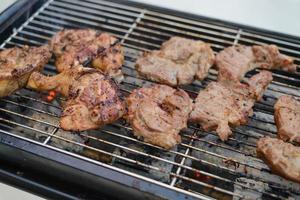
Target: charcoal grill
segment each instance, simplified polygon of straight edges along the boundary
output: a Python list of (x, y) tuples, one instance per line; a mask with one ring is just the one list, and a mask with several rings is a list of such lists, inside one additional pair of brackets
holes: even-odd
[[(64, 132), (59, 127), (58, 121), (61, 110), (59, 102), (65, 100), (59, 97), (52, 102), (45, 101), (45, 95), (27, 89), (23, 89), (10, 96), (0, 100), (0, 150), (1, 158), (19, 165), (25, 165), (36, 172), (43, 175), (47, 174), (79, 185), (83, 185), (117, 198), (129, 196), (133, 199), (150, 198), (159, 199), (300, 199), (300, 186), (271, 173), (269, 168), (256, 156), (255, 148), (257, 139), (264, 136), (276, 137), (276, 129), (273, 118), (273, 104), (280, 95), (289, 94), (300, 99), (300, 77), (298, 68), (295, 74), (274, 70), (273, 75), (274, 79), (265, 93), (262, 100), (254, 105), (254, 113), (248, 124), (234, 129), (234, 136), (224, 143), (220, 141), (215, 132), (203, 132), (198, 126), (191, 124), (182, 133), (182, 143), (168, 151), (135, 138), (129, 125), (122, 120), (94, 131), (75, 133)], [(294, 58), (297, 65), (300, 63), (300, 38), (253, 28), (217, 20), (126, 1), (66, 0), (49, 0), (9, 37), (2, 43), (1, 48), (24, 45), (43, 45), (58, 31), (64, 28), (92, 28), (112, 34), (120, 40), (125, 50), (125, 61), (122, 70), (126, 77), (120, 87), (125, 96), (135, 88), (151, 84), (151, 82), (137, 77), (134, 67), (135, 60), (142, 52), (160, 48), (161, 43), (175, 35), (209, 42), (215, 52), (235, 44), (276, 44), (282, 52)], [(216, 71), (211, 69), (208, 77), (202, 82), (197, 81), (183, 88), (193, 97), (210, 82), (216, 80)], [(43, 71), (47, 74), (56, 74), (52, 59)], [(56, 189), (56, 194), (66, 198), (84, 198), (84, 196), (69, 195)], [(47, 187), (27, 181), (26, 183), (47, 191)], [(19, 180), (24, 179), (21, 174), (9, 174)], [(249, 76), (260, 71), (257, 70), (248, 74)]]

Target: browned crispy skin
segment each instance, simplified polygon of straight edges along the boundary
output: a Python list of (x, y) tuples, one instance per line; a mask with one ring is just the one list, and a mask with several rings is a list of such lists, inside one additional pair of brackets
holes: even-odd
[(48, 45), (39, 47), (35, 47), (23, 46), (22, 48), (16, 47), (6, 49), (0, 52), (0, 97), (8, 96), (17, 90), (25, 86), (29, 77), (32, 72), (36, 71), (40, 71), (49, 60), (51, 56)]
[(99, 128), (104, 125), (112, 122), (122, 117), (125, 110), (124, 103), (121, 98), (121, 96), (116, 83), (99, 71), (94, 69), (79, 67), (67, 69), (63, 72), (55, 76), (50, 77), (37, 73), (32, 74), (28, 83), (27, 87), (40, 91), (45, 90), (54, 90), (68, 97), (66, 102), (63, 106), (63, 113), (60, 120), (60, 125), (62, 129), (70, 131), (81, 131), (95, 129)]
[(229, 81), (219, 82), (211, 82), (205, 89), (200, 91), (195, 102), (194, 108), (190, 115), (190, 121), (199, 123), (204, 131), (216, 131), (222, 141), (226, 141), (232, 133), (229, 125), (236, 126), (246, 124), (249, 116), (251, 116), (253, 112), (252, 108), (255, 102), (261, 98), (264, 91), (272, 79), (271, 72), (263, 71), (249, 79), (248, 84), (243, 84)]
[(66, 69), (71, 68), (78, 65), (84, 65), (87, 63), (91, 62), (91, 66), (99, 70), (104, 73), (116, 78), (118, 80), (122, 79), (122, 75), (121, 68), (124, 60), (123, 51), (122, 47), (116, 38), (107, 33), (103, 33), (99, 34), (95, 30), (87, 29), (79, 29), (77, 30), (72, 29), (68, 30), (63, 30), (57, 33), (53, 38), (50, 43), (57, 58), (55, 64), (59, 73)]
[(275, 173), (287, 179), (300, 183), (300, 148), (276, 138), (264, 137), (266, 138), (260, 138), (257, 143), (257, 155), (262, 158), (271, 169)]
[(299, 144), (300, 144), (300, 102), (293, 98), (292, 96), (284, 95), (279, 98), (274, 107), (275, 113), (274, 111), (274, 116), (277, 127), (278, 133), (278, 137), (283, 140), (286, 141), (295, 142)]
[(90, 72), (85, 72), (78, 77), (76, 77), (75, 82), (71, 85), (69, 93), (69, 97), (64, 107), (63, 113), (61, 117), (60, 124), (61, 128), (65, 130), (74, 131), (80, 131), (94, 129), (98, 128), (106, 124), (112, 123), (124, 115), (124, 103), (121, 99), (121, 95), (115, 82), (98, 71), (88, 71)]
[(37, 91), (48, 91), (52, 90), (57, 92), (66, 97), (70, 95), (69, 94), (70, 86), (75, 82), (77, 77), (81, 76), (82, 73), (88, 72), (92, 70), (91, 68), (85, 68), (82, 66), (77, 66), (72, 68), (71, 68), (64, 71), (54, 76), (48, 76), (44, 75), (39, 72), (33, 72), (30, 77), (27, 83), (27, 88), (33, 89)]
[(166, 149), (170, 149), (182, 140), (179, 134), (180, 131), (187, 126), (187, 122), (188, 116), (192, 108), (192, 102), (187, 93), (180, 89), (174, 89), (168, 86), (162, 85), (156, 85), (148, 88), (141, 88), (133, 91), (127, 99), (128, 112), (126, 116), (127, 121), (131, 124), (135, 136), (142, 138), (146, 142), (160, 146)]
[(68, 47), (69, 46), (80, 46), (95, 39), (97, 33), (98, 32), (92, 29), (63, 29), (55, 34), (50, 41), (50, 46), (53, 51), (54, 55), (58, 57), (63, 54)]
[(269, 69), (281, 69), (285, 71), (296, 72), (296, 66), (293, 62), (293, 59), (287, 56), (280, 53), (276, 45), (266, 45), (260, 46), (256, 45), (252, 46), (237, 45), (235, 46), (227, 47), (219, 53), (216, 57), (216, 64), (219, 71), (218, 76), (218, 80), (231, 80), (238, 81), (242, 80), (247, 72), (252, 70), (256, 68)]
[(167, 41), (163, 43), (161, 49), (147, 53), (146, 53), (137, 60), (136, 65), (136, 69), (139, 73), (142, 76), (153, 81), (173, 86), (187, 84), (189, 84), (194, 81), (195, 78), (199, 80), (203, 80), (208, 74), (209, 68), (213, 65), (214, 61), (214, 55), (212, 50), (209, 44), (199, 41), (178, 37), (173, 37)]

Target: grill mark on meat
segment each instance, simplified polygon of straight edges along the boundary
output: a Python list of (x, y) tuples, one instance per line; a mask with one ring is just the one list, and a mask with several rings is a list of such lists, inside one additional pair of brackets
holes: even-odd
[(144, 141), (160, 146), (167, 149), (171, 148), (182, 140), (179, 135), (180, 130), (187, 126), (187, 119), (192, 107), (192, 102), (187, 93), (180, 89), (177, 90), (165, 85), (155, 85), (148, 88), (141, 88), (133, 91), (126, 100), (128, 110), (125, 117), (132, 127), (134, 135), (139, 138), (143, 138)]
[(216, 65), (219, 70), (218, 76), (218, 80), (231, 80), (238, 81), (242, 80), (247, 72), (252, 70), (256, 68), (269, 69), (281, 69), (285, 71), (294, 72), (296, 71), (296, 66), (293, 62), (293, 59), (287, 56), (280, 53), (276, 45), (266, 45), (260, 46), (256, 45), (252, 46), (237, 45), (235, 46), (227, 47), (219, 53), (216, 57)]
[(295, 142), (300, 145), (300, 102), (295, 99), (291, 96), (287, 95), (282, 95), (284, 96), (279, 97), (278, 101), (275, 103), (274, 108), (275, 112), (274, 113), (274, 119), (277, 127), (278, 133), (278, 137), (284, 141)]
[(263, 71), (254, 76), (245, 84), (228, 81), (220, 82), (212, 82), (203, 90), (199, 92), (195, 102), (194, 108), (190, 115), (190, 121), (195, 122), (200, 124), (203, 130), (208, 131), (216, 131), (222, 141), (226, 141), (232, 133), (230, 126), (239, 126), (247, 123), (248, 116), (252, 115), (253, 111), (252, 108), (255, 102), (260, 99), (264, 91), (272, 79), (271, 72)]
[(289, 143), (285, 143), (285, 142), (279, 139), (267, 137), (259, 139), (257, 143), (257, 153), (258, 157), (262, 158), (274, 173), (279, 175), (287, 179), (300, 183), (300, 147), (295, 146)]
[(32, 73), (35, 71), (40, 71), (49, 60), (51, 56), (51, 53), (48, 45), (37, 47), (30, 47), (25, 45), (22, 48), (16, 47), (11, 48), (0, 51), (0, 80), (2, 87), (0, 87), (0, 97), (8, 96), (17, 90), (25, 86), (30, 75)]
[(163, 43), (161, 49), (150, 52), (145, 52), (141, 57), (137, 59), (136, 66), (135, 64), (136, 69), (141, 76), (156, 82), (166, 84), (171, 86), (182, 85), (191, 83), (194, 79), (203, 80), (208, 74), (209, 68), (213, 65), (214, 61), (214, 55), (212, 50), (208, 44), (203, 42), (179, 37), (173, 37), (167, 41)]
[[(77, 107), (79, 104), (81, 109), (80, 109), (75, 112), (82, 112), (82, 116), (86, 118), (85, 120), (76, 118), (77, 113), (73, 113), (68, 116), (63, 116), (66, 118), (61, 118), (61, 127), (66, 130), (71, 130), (75, 129), (82, 130), (86, 130), (98, 128), (105, 124), (110, 123), (116, 120), (122, 116), (124, 112), (124, 104), (119, 97), (120, 93), (116, 84), (98, 71), (94, 72), (95, 73), (89, 72), (84, 74), (72, 85), (70, 90), (76, 90), (79, 86), (79, 88), (84, 87), (79, 95), (75, 99), (71, 99), (66, 102), (66, 107)], [(84, 125), (80, 124), (84, 122)], [(74, 117), (76, 119), (74, 122)], [(72, 122), (72, 124), (68, 123)]]
[(102, 74), (99, 70), (84, 68), (81, 65), (76, 68), (68, 69), (57, 75), (50, 77), (35, 73), (30, 78), (28, 85), (28, 87), (37, 90), (55, 90), (68, 97), (64, 105), (63, 113), (60, 120), (60, 125), (62, 129), (70, 131), (81, 131), (95, 129), (99, 128), (104, 125), (112, 122), (122, 117), (125, 111), (124, 101), (120, 98), (121, 94), (116, 83), (110, 79), (107, 75)]
[[(50, 42), (52, 48), (57, 58), (55, 63), (58, 71), (61, 72), (66, 69), (75, 67), (78, 65), (90, 65), (95, 68), (108, 75), (120, 81), (123, 79), (121, 69), (124, 59), (122, 47), (118, 39), (112, 36), (107, 33), (98, 33), (94, 30), (88, 29), (77, 29), (79, 30), (71, 29), (66, 29), (57, 33)], [(69, 36), (71, 39), (67, 40)]]

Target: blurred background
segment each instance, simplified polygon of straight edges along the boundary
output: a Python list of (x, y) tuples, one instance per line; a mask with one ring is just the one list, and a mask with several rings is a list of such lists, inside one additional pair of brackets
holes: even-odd
[(281, 32), (296, 36), (300, 36), (300, 26), (299, 24), (300, 14), (299, 10), (300, 6), (300, 0), (225, 0), (227, 1), (221, 0), (135, 0), (133, 1), (146, 3), (168, 8), (210, 17), (220, 19), (237, 23), (261, 28), (274, 31)]

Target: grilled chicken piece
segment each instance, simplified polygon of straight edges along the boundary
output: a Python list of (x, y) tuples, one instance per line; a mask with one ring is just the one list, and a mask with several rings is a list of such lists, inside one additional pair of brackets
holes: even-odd
[(260, 138), (257, 143), (257, 155), (262, 158), (271, 169), (275, 173), (283, 177), (296, 182), (300, 183), (300, 147), (297, 147), (289, 143), (285, 143), (284, 141), (274, 138), (267, 137), (263, 138)]
[(117, 84), (107, 77), (98, 71), (91, 70), (91, 71), (83, 73), (80, 77), (76, 78), (76, 81), (70, 86), (69, 96), (68, 100), (64, 106), (64, 110), (60, 121), (60, 125), (62, 129), (67, 130), (80, 131), (94, 129), (98, 128), (106, 124), (112, 123), (124, 115), (124, 104), (121, 99), (121, 95), (118, 88)]
[(49, 46), (45, 45), (46, 46), (36, 47), (23, 46), (22, 48), (16, 47), (11, 48), (3, 50), (0, 53), (0, 97), (8, 96), (17, 90), (25, 86), (29, 77), (32, 72), (42, 70), (45, 64), (50, 60), (51, 54), (49, 50)]
[(190, 121), (199, 123), (204, 131), (212, 131), (216, 130), (221, 140), (225, 142), (232, 133), (232, 132), (229, 126), (239, 126), (247, 123), (248, 116), (253, 114), (252, 106), (253, 108), (255, 101), (260, 100), (264, 91), (272, 79), (271, 73), (267, 71), (263, 71), (248, 80), (247, 84), (238, 83), (229, 81), (219, 82), (212, 82), (203, 90), (199, 93), (195, 103), (194, 108), (190, 115)]
[(55, 35), (50, 43), (55, 54), (57, 58), (56, 63), (57, 70), (60, 72), (78, 65), (84, 65), (91, 62), (91, 66), (112, 77), (119, 81), (123, 80), (123, 75), (121, 71), (121, 67), (123, 63), (124, 59), (122, 46), (118, 42), (117, 38), (112, 36), (107, 33), (103, 33), (99, 34), (95, 30), (85, 29), (80, 29), (76, 30), (72, 29), (70, 30), (63, 30), (59, 32)]
[(80, 65), (66, 70), (54, 76), (48, 76), (44, 75), (39, 72), (33, 72), (30, 77), (27, 84), (27, 88), (33, 89), (37, 91), (51, 91), (51, 90), (55, 91), (59, 93), (65, 97), (68, 97), (69, 95), (70, 86), (84, 73), (91, 71), (94, 71), (90, 68), (84, 68), (84, 67)]
[(81, 131), (95, 129), (99, 128), (104, 125), (112, 122), (122, 117), (125, 110), (124, 103), (121, 99), (119, 90), (115, 82), (103, 74), (98, 70), (80, 67), (77, 67), (69, 69), (55, 76), (49, 77), (41, 74), (35, 73), (32, 74), (28, 83), (27, 87), (38, 90), (55, 90), (68, 97), (66, 102), (63, 106), (63, 113), (60, 120), (60, 125), (62, 129), (69, 131)]
[(79, 46), (91, 41), (95, 39), (97, 35), (97, 31), (92, 29), (64, 29), (64, 30), (57, 32), (53, 37), (50, 42), (50, 46), (55, 56), (58, 57), (64, 53), (68, 47), (69, 46)]
[(145, 54), (137, 60), (136, 65), (136, 69), (139, 73), (142, 76), (153, 81), (173, 86), (180, 85), (189, 84), (193, 82), (195, 78), (199, 80), (203, 80), (208, 74), (209, 68), (213, 65), (214, 61), (214, 55), (210, 45), (201, 41), (197, 41), (189, 39), (178, 37), (172, 37), (171, 39), (163, 43), (161, 49), (147, 53), (143, 53)]
[(192, 102), (187, 93), (180, 89), (174, 89), (165, 85), (155, 85), (148, 88), (141, 88), (133, 91), (127, 99), (128, 112), (126, 116), (127, 121), (131, 124), (135, 136), (139, 138), (143, 138), (144, 141), (156, 145), (160, 146), (166, 149), (170, 149), (182, 140), (178, 132), (184, 128), (186, 128), (188, 116), (192, 109)]
[(269, 69), (281, 69), (285, 71), (296, 72), (296, 66), (293, 62), (293, 59), (287, 56), (280, 53), (276, 45), (268, 45), (260, 46), (256, 45), (252, 46), (237, 45), (226, 48), (222, 51), (216, 56), (216, 64), (219, 70), (218, 75), (218, 80), (231, 80), (238, 81), (242, 80), (247, 72), (252, 70), (256, 68)]
[(300, 102), (293, 98), (292, 96), (284, 95), (279, 98), (274, 107), (275, 112), (274, 115), (275, 120), (277, 127), (278, 133), (278, 137), (283, 140), (286, 141), (295, 142), (299, 144), (300, 144)]

